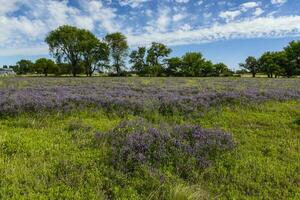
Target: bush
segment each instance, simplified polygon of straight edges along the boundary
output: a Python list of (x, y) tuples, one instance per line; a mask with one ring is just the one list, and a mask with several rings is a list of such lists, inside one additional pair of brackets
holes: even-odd
[(190, 126), (190, 125), (170, 127), (165, 125), (160, 125), (156, 127), (142, 119), (131, 121), (124, 121), (115, 129), (101, 137), (97, 135), (96, 139), (104, 140), (106, 137), (106, 142), (110, 145), (111, 149), (109, 156), (113, 166), (126, 173), (132, 173), (138, 168), (145, 165), (155, 169), (167, 170), (175, 174), (184, 179), (195, 178), (195, 173), (199, 170), (203, 169), (209, 166), (220, 153), (231, 149), (235, 146), (231, 135), (217, 130), (207, 130), (203, 129), (199, 126)]

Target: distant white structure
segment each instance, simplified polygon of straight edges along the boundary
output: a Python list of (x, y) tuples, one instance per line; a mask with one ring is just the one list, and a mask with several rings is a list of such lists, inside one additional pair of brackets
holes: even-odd
[(10, 75), (15, 75), (15, 73), (12, 69), (4, 68), (0, 68), (0, 76), (3, 75), (5, 76)]

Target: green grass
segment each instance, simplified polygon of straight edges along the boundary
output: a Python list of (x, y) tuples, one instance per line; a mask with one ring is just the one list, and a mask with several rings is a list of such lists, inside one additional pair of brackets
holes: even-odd
[(300, 102), (269, 102), (263, 104), (251, 105), (244, 107), (237, 105), (215, 108), (201, 117), (193, 118), (187, 118), (178, 115), (172, 116), (163, 116), (156, 113), (149, 113), (142, 116), (156, 123), (163, 121), (171, 123), (184, 123), (199, 124), (207, 128), (219, 128), (232, 133), (237, 144), (235, 150), (225, 154), (216, 161), (215, 165), (207, 169), (199, 175), (198, 182), (194, 183), (188, 183), (165, 170), (163, 174), (166, 179), (165, 184), (161, 185), (160, 178), (147, 169), (143, 169), (143, 173), (130, 177), (116, 170), (106, 162), (106, 156), (107, 148), (104, 146), (96, 148), (93, 144), (95, 132), (106, 132), (112, 129), (124, 118), (132, 118), (136, 116), (129, 116), (121, 117), (112, 113), (108, 114), (101, 111), (93, 111), (89, 110), (67, 114), (53, 113), (48, 113), (32, 115), (26, 114), (0, 119), (0, 199), (104, 199), (112, 194), (117, 199), (155, 199), (159, 198), (170, 199), (209, 199), (213, 198), (222, 199), (300, 199)]

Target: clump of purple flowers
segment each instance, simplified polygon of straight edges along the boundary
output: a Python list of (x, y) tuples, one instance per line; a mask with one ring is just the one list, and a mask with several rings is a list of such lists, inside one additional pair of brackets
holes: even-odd
[[(180, 126), (170, 127), (166, 125), (160, 125), (156, 127), (142, 119), (131, 121), (124, 121), (117, 127), (107, 134), (105, 134), (106, 140), (111, 147), (110, 159), (113, 165), (128, 173), (132, 172), (140, 166), (145, 165), (158, 169), (165, 168), (171, 169), (176, 174), (185, 179), (192, 177), (192, 172), (208, 167), (220, 153), (233, 149), (234, 145), (234, 142), (231, 134), (216, 130), (208, 130), (204, 129), (199, 126), (184, 125)], [(103, 141), (104, 137), (96, 137)]]

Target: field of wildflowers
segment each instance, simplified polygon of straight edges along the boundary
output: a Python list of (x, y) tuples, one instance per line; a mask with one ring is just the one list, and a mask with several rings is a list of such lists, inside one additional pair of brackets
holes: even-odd
[(243, 199), (251, 198), (258, 199), (300, 199), (300, 123), (300, 79), (202, 78), (59, 78), (17, 77), (0, 79), (0, 176), (0, 198), (7, 199), (149, 199)]
[(151, 79), (137, 78), (117, 78), (89, 79), (79, 78), (75, 79), (51, 78), (47, 79), (39, 78), (10, 78), (1, 81), (0, 88), (0, 112), (8, 114), (19, 113), (25, 111), (31, 111), (36, 112), (48, 110), (66, 111), (71, 109), (89, 106), (93, 106), (110, 111), (137, 113), (148, 111), (157, 111), (163, 114), (170, 114), (178, 112), (185, 114), (195, 112), (225, 103), (235, 102), (239, 103), (260, 102), (268, 100), (300, 100), (300, 81), (296, 79), (241, 79), (219, 78), (214, 79), (210, 78), (205, 79), (189, 78), (155, 78)]

